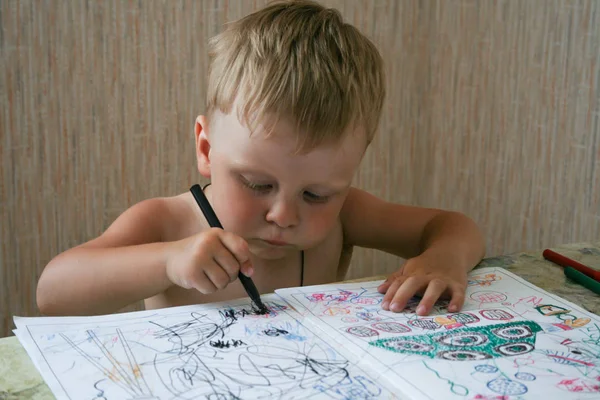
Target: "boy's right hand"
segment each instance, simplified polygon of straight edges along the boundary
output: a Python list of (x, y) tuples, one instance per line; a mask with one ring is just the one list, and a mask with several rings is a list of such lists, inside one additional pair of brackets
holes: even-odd
[(211, 229), (185, 239), (175, 242), (177, 247), (173, 253), (167, 258), (166, 271), (167, 275), (171, 282), (186, 289), (195, 289), (204, 294), (212, 293), (222, 289), (237, 278), (240, 270), (245, 276), (252, 276), (253, 270), (250, 259), (250, 253), (247, 242), (241, 237), (218, 228)]

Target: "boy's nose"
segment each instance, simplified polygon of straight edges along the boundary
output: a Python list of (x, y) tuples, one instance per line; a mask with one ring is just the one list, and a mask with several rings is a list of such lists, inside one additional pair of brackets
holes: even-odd
[(298, 211), (296, 205), (293, 201), (285, 200), (279, 200), (273, 203), (266, 215), (267, 222), (274, 223), (282, 228), (290, 228), (296, 226), (299, 222), (299, 218)]

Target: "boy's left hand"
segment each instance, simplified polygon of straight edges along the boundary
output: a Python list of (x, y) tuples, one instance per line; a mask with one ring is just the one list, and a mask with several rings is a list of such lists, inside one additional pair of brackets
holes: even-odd
[(428, 315), (437, 300), (441, 297), (450, 298), (448, 312), (458, 312), (464, 304), (467, 281), (467, 274), (464, 269), (454, 267), (439, 259), (429, 259), (423, 255), (407, 260), (399, 271), (389, 276), (387, 280), (378, 287), (378, 291), (385, 294), (382, 304), (382, 309), (399, 312), (405, 308), (409, 300), (415, 295), (422, 295), (422, 298), (416, 310), (418, 316)]

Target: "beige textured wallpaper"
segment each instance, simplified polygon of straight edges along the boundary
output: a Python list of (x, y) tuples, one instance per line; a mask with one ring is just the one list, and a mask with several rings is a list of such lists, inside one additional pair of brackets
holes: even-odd
[[(340, 9), (344, 16), (375, 41), (387, 62), (388, 96), (381, 128), (356, 179), (356, 185), (392, 201), (459, 210), (471, 215), (485, 231), (490, 255), (600, 238), (600, 1), (487, 1), (360, 1), (323, 1)], [(203, 111), (207, 60), (205, 43), (226, 22), (242, 16), (263, 5), (265, 1), (53, 1), (5, 0), (0, 3), (0, 284), (0, 336), (11, 334), (12, 315), (37, 315), (35, 292), (37, 279), (45, 264), (57, 253), (100, 234), (123, 210), (144, 198), (181, 193), (200, 179), (194, 168), (192, 127), (195, 116)], [(349, 278), (391, 272), (400, 265), (401, 260), (375, 251), (356, 251)]]

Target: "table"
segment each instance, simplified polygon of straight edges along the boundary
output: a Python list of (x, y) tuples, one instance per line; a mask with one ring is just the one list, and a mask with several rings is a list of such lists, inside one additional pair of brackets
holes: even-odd
[[(520, 276), (531, 283), (578, 305), (596, 314), (600, 314), (600, 296), (579, 285), (566, 280), (561, 268), (543, 259), (541, 250), (488, 258), (484, 259), (476, 268), (491, 267), (502, 267)], [(15, 336), (0, 339), (0, 400), (17, 400), (32, 399), (39, 400), (54, 399), (54, 397)], [(559, 246), (552, 249), (593, 268), (600, 269), (600, 242), (594, 243), (576, 243)], [(382, 275), (345, 281), (350, 282), (367, 281), (381, 279)]]

